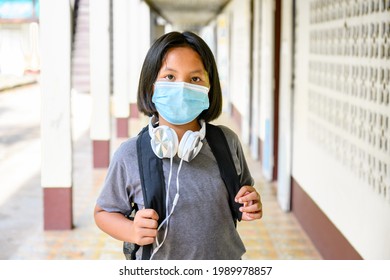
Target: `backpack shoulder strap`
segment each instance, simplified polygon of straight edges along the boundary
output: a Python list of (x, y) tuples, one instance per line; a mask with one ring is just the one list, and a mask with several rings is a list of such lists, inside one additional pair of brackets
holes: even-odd
[[(165, 190), (165, 182), (163, 172), (162, 160), (156, 156), (151, 147), (150, 142), (151, 138), (148, 131), (148, 126), (145, 126), (140, 133), (137, 140), (137, 152), (139, 171), (143, 195), (145, 208), (150, 208), (155, 210), (159, 216), (158, 225), (165, 219), (165, 203), (164, 203), (166, 195)], [(152, 244), (143, 246), (143, 250), (142, 259), (150, 259), (152, 248)]]
[(159, 225), (165, 218), (165, 204), (160, 202), (165, 202), (165, 183), (163, 171), (162, 159), (158, 158), (152, 150), (150, 142), (151, 138), (148, 132), (148, 127), (145, 127), (140, 133), (137, 140), (137, 152), (139, 171), (143, 194), (145, 208), (150, 208), (155, 210), (159, 216)]
[(235, 197), (241, 187), (238, 175), (236, 170), (231, 152), (225, 135), (220, 127), (207, 123), (206, 126), (206, 138), (209, 145), (215, 157), (218, 164), (219, 170), (228, 192), (229, 198), (229, 204), (235, 224), (237, 220), (241, 221), (242, 214), (238, 209), (243, 205), (235, 202)]

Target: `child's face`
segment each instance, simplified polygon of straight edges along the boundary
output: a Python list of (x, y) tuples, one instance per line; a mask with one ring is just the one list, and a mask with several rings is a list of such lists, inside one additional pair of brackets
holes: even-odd
[(167, 53), (157, 77), (157, 81), (187, 82), (188, 83), (210, 87), (209, 79), (208, 74), (205, 69), (199, 54), (192, 49), (188, 47), (181, 47), (177, 48), (170, 49)]

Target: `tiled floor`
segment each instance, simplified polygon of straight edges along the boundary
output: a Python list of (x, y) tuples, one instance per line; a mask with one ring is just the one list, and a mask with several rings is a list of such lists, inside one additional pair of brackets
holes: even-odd
[[(85, 128), (83, 133), (79, 133), (74, 143), (74, 178), (73, 185), (74, 215), (74, 229), (67, 231), (43, 231), (42, 190), (40, 186), (40, 173), (35, 174), (26, 179), (23, 185), (19, 186), (16, 193), (0, 204), (0, 248), (0, 259), (108, 259), (124, 259), (121, 249), (122, 242), (115, 240), (99, 230), (95, 225), (93, 219), (93, 208), (105, 176), (106, 169), (92, 169), (92, 153), (88, 130)], [(247, 252), (242, 259), (320, 259), (321, 257), (300, 227), (292, 214), (282, 212), (277, 203), (273, 187), (269, 184), (264, 182), (259, 172), (260, 164), (252, 160), (247, 156), (248, 163), (256, 182), (256, 186), (262, 197), (264, 215), (262, 219), (258, 221), (239, 223), (238, 229), (247, 248)], [(140, 121), (130, 121), (131, 130), (134, 135), (145, 122), (144, 118)], [(76, 102), (84, 102), (87, 97), (77, 95), (72, 99)], [(113, 151), (123, 139), (118, 139), (112, 142)], [(25, 93), (20, 93), (22, 99), (24, 94), (38, 94), (25, 89)], [(221, 123), (226, 123), (230, 120), (222, 118)], [(22, 176), (23, 173), (17, 173), (10, 176)], [(39, 109), (30, 108), (37, 111), (36, 114), (40, 114)], [(86, 111), (84, 106), (79, 106), (81, 110)], [(0, 177), (8, 174), (2, 174), (0, 169)], [(74, 116), (78, 116), (79, 112), (75, 112)]]
[(261, 193), (263, 205), (263, 217), (260, 221), (246, 222), (241, 222), (238, 229), (247, 248), (247, 252), (243, 258), (246, 259), (281, 259), (285, 260), (292, 259), (321, 259), (321, 257), (309, 239), (299, 225), (292, 213), (286, 213), (281, 210), (277, 203), (273, 187), (257, 178), (256, 182), (258, 186), (257, 189)]

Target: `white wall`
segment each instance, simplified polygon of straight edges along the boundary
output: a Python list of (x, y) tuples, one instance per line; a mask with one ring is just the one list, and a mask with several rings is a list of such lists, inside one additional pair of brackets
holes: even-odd
[(245, 144), (249, 143), (249, 127), (250, 85), (250, 16), (250, 0), (234, 0), (228, 6), (225, 11), (229, 18), (231, 30), (230, 37), (230, 59), (230, 95), (230, 100), (235, 107), (240, 113), (242, 120), (241, 124), (242, 140)]
[[(332, 44), (328, 41), (313, 41), (313, 32), (335, 28), (342, 31), (346, 27), (357, 26), (360, 31), (363, 24), (376, 24), (388, 20), (389, 12), (378, 12), (361, 16), (344, 17), (326, 22), (310, 23), (310, 3), (306, 0), (297, 1), (296, 56), (294, 102), (293, 154), (292, 175), (296, 180), (361, 255), (365, 259), (390, 259), (390, 247), (387, 243), (390, 233), (390, 149), (379, 145), (379, 137), (376, 144), (370, 143), (371, 137), (382, 133), (389, 144), (390, 128), (384, 124), (390, 117), (390, 110), (379, 99), (371, 100), (369, 94), (365, 96), (361, 91), (366, 87), (374, 88), (389, 87), (381, 79), (367, 81), (362, 71), (366, 68), (390, 70), (388, 61), (379, 57), (354, 56), (349, 53), (332, 54)], [(354, 42), (352, 37), (347, 38), (343, 32), (339, 40), (345, 48), (339, 49), (351, 51), (354, 46), (362, 46), (363, 41)], [(375, 45), (369, 35), (366, 40)], [(384, 40), (379, 35), (376, 42)], [(352, 71), (356, 65), (360, 71)], [(356, 134), (355, 128), (364, 134)], [(317, 65), (323, 65), (320, 72)], [(338, 73), (341, 66), (344, 71)]]
[[(251, 154), (254, 159), (258, 158), (258, 143), (260, 139), (263, 143), (262, 171), (266, 179), (271, 180), (273, 169), (273, 117), (274, 81), (273, 77), (274, 61), (274, 0), (253, 0), (253, 15), (251, 9), (251, 0), (241, 1), (235, 0), (230, 3), (219, 17), (217, 21), (218, 33), (217, 41), (221, 40), (220, 32), (228, 31), (225, 40), (229, 41), (221, 47), (222, 52), (218, 51), (218, 63), (220, 69), (229, 69), (229, 72), (222, 70), (222, 80), (224, 95), (238, 111), (241, 117), (241, 136), (244, 144), (251, 144)], [(250, 25), (253, 19), (253, 31)], [(252, 126), (249, 125), (252, 118)], [(252, 89), (252, 101), (251, 98), (251, 87)], [(249, 114), (252, 108), (252, 115)]]

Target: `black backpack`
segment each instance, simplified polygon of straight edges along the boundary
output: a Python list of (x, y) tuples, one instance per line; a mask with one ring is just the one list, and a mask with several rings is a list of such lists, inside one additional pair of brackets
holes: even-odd
[[(165, 219), (165, 195), (166, 197), (162, 160), (155, 155), (151, 147), (150, 142), (151, 138), (148, 132), (148, 125), (138, 134), (137, 145), (137, 153), (141, 183), (142, 187), (145, 208), (150, 208), (155, 210), (159, 216), (158, 225)], [(237, 220), (241, 220), (242, 213), (238, 209), (243, 205), (236, 203), (234, 199), (241, 186), (228, 143), (222, 130), (217, 126), (206, 123), (206, 139), (218, 164), (220, 174), (226, 186), (229, 197), (229, 204), (231, 211), (233, 220), (236, 226)], [(136, 259), (136, 253), (140, 247), (139, 245), (127, 242), (123, 243), (123, 252), (127, 260), (132, 260)], [(152, 244), (143, 246), (142, 260), (150, 259), (152, 248)], [(125, 216), (132, 220), (138, 208), (137, 204), (133, 204), (132, 212)]]

